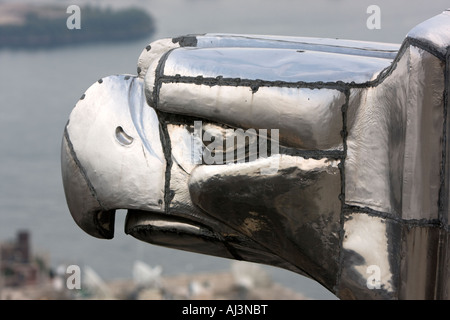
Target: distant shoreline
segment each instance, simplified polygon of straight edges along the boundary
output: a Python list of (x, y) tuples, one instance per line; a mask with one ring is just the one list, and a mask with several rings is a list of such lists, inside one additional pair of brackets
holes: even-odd
[(0, 48), (46, 48), (90, 43), (124, 41), (129, 41), (152, 36), (156, 30), (153, 18), (145, 11), (135, 8), (130, 8), (117, 10), (96, 8), (92, 6), (80, 6), (80, 29), (68, 29), (67, 21), (71, 15), (64, 6), (31, 6), (10, 4), (8, 5), (0, 5)]

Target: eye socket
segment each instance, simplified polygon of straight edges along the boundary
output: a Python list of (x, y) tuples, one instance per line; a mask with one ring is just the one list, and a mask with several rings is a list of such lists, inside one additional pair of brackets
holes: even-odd
[(115, 136), (117, 141), (121, 144), (126, 146), (131, 145), (134, 139), (125, 132), (121, 126), (118, 126), (115, 131)]

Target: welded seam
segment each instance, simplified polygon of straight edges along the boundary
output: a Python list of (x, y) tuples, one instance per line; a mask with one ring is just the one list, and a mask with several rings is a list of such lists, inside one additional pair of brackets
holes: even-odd
[(159, 103), (159, 96), (160, 90), (162, 83), (160, 79), (163, 73), (166, 60), (170, 54), (174, 49), (171, 49), (164, 54), (161, 58), (155, 70), (155, 81), (153, 93), (153, 104), (156, 114), (157, 112), (158, 119), (160, 126), (160, 139), (163, 147), (163, 151), (166, 162), (165, 176), (164, 199), (165, 208), (164, 209), (166, 213), (170, 214), (170, 204), (175, 194), (172, 192), (170, 187), (171, 183), (171, 171), (173, 163), (171, 141), (169, 133), (167, 127), (166, 114), (160, 111), (158, 107)]
[(169, 55), (170, 55), (172, 51), (176, 49), (177, 48), (172, 48), (163, 54), (159, 61), (157, 66), (155, 70), (155, 79), (153, 87), (152, 98), (151, 102), (152, 102), (151, 106), (158, 110), (159, 96), (160, 91), (162, 83), (161, 79), (163, 76), (164, 67)]
[(354, 87), (363, 88), (371, 86), (372, 81), (366, 82), (359, 84), (354, 82), (348, 83), (342, 81), (328, 82), (319, 81), (315, 82), (298, 81), (294, 82), (283, 81), (279, 80), (273, 81), (257, 79), (227, 78), (221, 76), (213, 77), (193, 76), (184, 76), (177, 74), (173, 76), (165, 75), (160, 77), (160, 81), (165, 84), (176, 83), (204, 85), (212, 87), (215, 86), (249, 87), (253, 93), (257, 92), (259, 88), (264, 87), (291, 88), (327, 89), (332, 89), (344, 92), (349, 86)]
[(405, 219), (391, 213), (380, 211), (378, 211), (368, 207), (364, 207), (346, 204), (344, 207), (344, 213), (346, 217), (350, 216), (352, 214), (364, 214), (370, 216), (377, 217), (383, 219), (394, 221), (403, 225), (407, 227), (430, 227), (442, 229), (448, 232), (448, 228), (442, 225), (441, 221), (438, 219)]
[(442, 155), (440, 175), (439, 204), (438, 218), (444, 225), (448, 225), (448, 219), (447, 215), (448, 205), (448, 181), (446, 184), (446, 176), (448, 175), (447, 168), (447, 142), (448, 108), (448, 104), (450, 85), (449, 73), (450, 71), (450, 48), (447, 48), (446, 60), (445, 64), (444, 73), (444, 79), (443, 108), (443, 117), (442, 150)]
[(304, 150), (288, 147), (280, 146), (279, 153), (285, 155), (294, 156), (298, 156), (307, 159), (311, 158), (318, 160), (326, 158), (333, 159), (343, 159), (345, 156), (345, 152), (341, 150)]
[(433, 55), (442, 61), (446, 61), (446, 53), (441, 52), (437, 47), (426, 41), (425, 41), (410, 37), (407, 37), (405, 40), (409, 45), (417, 47)]
[(442, 156), (440, 176), (441, 182), (439, 193), (439, 205), (438, 218), (442, 225), (446, 226), (447, 232), (440, 232), (439, 236), (437, 260), (438, 260), (436, 264), (437, 268), (435, 281), (436, 285), (435, 292), (435, 298), (439, 300), (449, 298), (445, 296), (446, 287), (445, 280), (448, 276), (448, 271), (446, 267), (446, 263), (448, 251), (448, 221), (449, 199), (448, 173), (447, 140), (448, 110), (448, 105), (450, 85), (450, 47), (446, 47), (444, 75), (444, 95), (443, 100), (444, 104), (443, 109), (443, 119), (444, 117), (443, 128)]
[(339, 196), (339, 199), (341, 203), (340, 222), (339, 239), (339, 243), (338, 270), (336, 276), (336, 281), (334, 290), (338, 296), (339, 292), (341, 280), (341, 276), (344, 263), (344, 254), (343, 243), (345, 235), (344, 227), (345, 223), (345, 211), (344, 213), (345, 205), (345, 162), (347, 155), (347, 138), (348, 134), (347, 123), (347, 113), (349, 105), (350, 95), (350, 90), (348, 89), (344, 92), (345, 96), (345, 103), (341, 106), (342, 122), (342, 128), (341, 135), (343, 143), (343, 156), (338, 166), (340, 171), (341, 179), (341, 188)]

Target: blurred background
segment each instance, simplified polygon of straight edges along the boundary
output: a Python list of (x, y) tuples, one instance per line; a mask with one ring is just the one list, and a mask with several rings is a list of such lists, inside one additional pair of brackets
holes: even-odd
[[(43, 287), (49, 280), (53, 288), (65, 287), (62, 279), (67, 278), (66, 265), (78, 265), (85, 274), (84, 279), (107, 296), (105, 286), (119, 279), (131, 279), (136, 283), (154, 283), (160, 276), (177, 279), (179, 285), (188, 288), (185, 297), (192, 297), (215, 280), (199, 278), (194, 282), (185, 277), (193, 275), (225, 272), (222, 281), (230, 274), (234, 275), (234, 281), (242, 286), (268, 286), (268, 279), (286, 289), (293, 294), (277, 296), (286, 298), (337, 299), (332, 294), (315, 282), (291, 272), (267, 266), (238, 265), (229, 260), (150, 245), (125, 235), (123, 231), (125, 212), (117, 211), (115, 239), (101, 240), (90, 237), (75, 225), (66, 206), (60, 171), (60, 148), (63, 131), (71, 111), (78, 99), (89, 86), (102, 77), (115, 74), (136, 74), (137, 59), (147, 44), (160, 38), (207, 32), (260, 34), (320, 37), (401, 43), (410, 29), (421, 22), (447, 9), (448, 1), (390, 0), (361, 1), (339, 0), (296, 1), (292, 0), (205, 0), (61, 1), (0, 1), (0, 259), (0, 298), (13, 298), (42, 297), (35, 293), (24, 293), (10, 288), (20, 289), (37, 283)], [(70, 5), (77, 5), (81, 10), (81, 30), (68, 30), (66, 23), (70, 15), (66, 10)], [(380, 29), (369, 29), (366, 24), (371, 15), (366, 9), (372, 4), (380, 8)], [(164, 297), (155, 291), (147, 297)], [(54, 297), (48, 291), (44, 297)], [(23, 267), (25, 261), (31, 266)]]

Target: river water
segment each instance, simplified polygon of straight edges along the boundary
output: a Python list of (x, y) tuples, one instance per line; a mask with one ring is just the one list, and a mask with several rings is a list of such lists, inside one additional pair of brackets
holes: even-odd
[[(0, 238), (0, 242), (14, 238), (18, 230), (30, 230), (34, 252), (47, 254), (51, 265), (68, 264), (89, 265), (104, 279), (131, 278), (132, 266), (137, 259), (152, 265), (162, 265), (164, 274), (191, 273), (225, 270), (230, 269), (230, 260), (192, 253), (146, 244), (124, 234), (123, 230), (125, 211), (117, 212), (115, 238), (111, 240), (102, 240), (90, 237), (77, 227), (68, 212), (63, 191), (60, 170), (60, 148), (63, 130), (72, 108), (81, 95), (89, 86), (102, 77), (114, 74), (136, 74), (136, 63), (141, 50), (151, 41), (162, 36), (176, 36), (187, 33), (204, 32), (240, 32), (322, 36), (326, 30), (333, 31), (337, 28), (325, 28), (323, 15), (315, 30), (310, 24), (295, 24), (295, 14), (288, 6), (279, 12), (284, 14), (277, 19), (269, 15), (269, 6), (258, 21), (254, 11), (246, 17), (242, 11), (236, 17), (238, 25), (227, 22), (223, 15), (234, 11), (224, 7), (224, 1), (215, 0), (220, 9), (212, 9), (211, 1), (195, 0), (176, 0), (178, 6), (163, 5), (166, 1), (154, 1), (153, 7), (159, 28), (158, 33), (151, 38), (128, 43), (98, 44), (50, 49), (24, 50), (0, 49)], [(333, 295), (313, 281), (285, 270), (264, 266), (274, 280), (311, 298), (322, 299), (336, 299)], [(349, 3), (349, 1), (324, 1), (330, 5), (322, 11), (335, 23), (339, 23), (333, 12), (339, 9), (336, 3)], [(352, 34), (346, 23), (342, 22), (343, 27), (340, 31), (349, 38), (358, 39), (368, 34), (362, 26)], [(431, 11), (429, 2), (427, 8), (407, 9), (417, 14), (409, 17), (409, 23), (422, 21), (425, 9)], [(389, 33), (390, 20), (385, 19), (387, 42), (399, 42), (398, 30)], [(202, 2), (211, 12), (194, 12), (188, 8), (201, 8)], [(446, 8), (433, 3), (439, 10), (435, 9), (433, 14), (426, 13), (430, 17)], [(358, 23), (364, 25), (367, 15), (363, 10)], [(284, 0), (273, 3), (288, 5), (294, 3)], [(298, 15), (306, 8), (297, 6)], [(390, 11), (385, 11), (387, 17), (394, 15)], [(400, 29), (400, 34), (406, 34), (407, 30)], [(238, 1), (232, 0), (238, 9)], [(378, 1), (387, 5), (387, 1)], [(172, 16), (178, 14), (178, 20)]]

